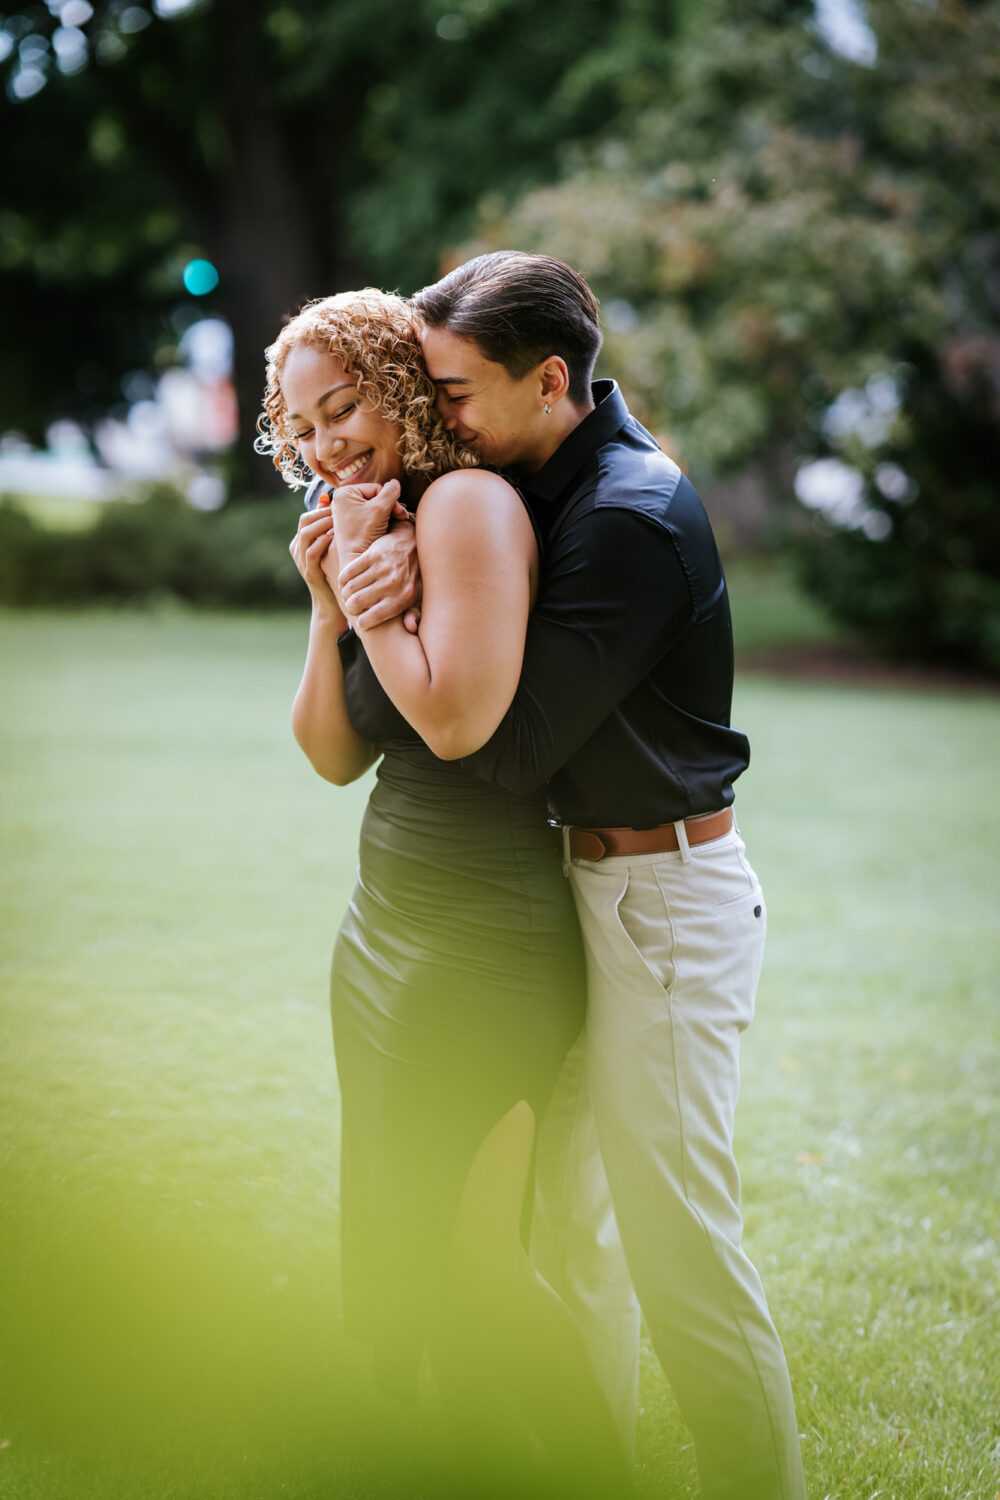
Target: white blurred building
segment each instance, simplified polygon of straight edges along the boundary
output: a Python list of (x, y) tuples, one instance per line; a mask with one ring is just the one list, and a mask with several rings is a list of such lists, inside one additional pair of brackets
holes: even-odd
[(219, 319), (202, 319), (186, 330), (178, 349), (186, 363), (170, 368), (156, 382), (125, 379), (126, 393), (148, 388), (149, 394), (132, 400), (124, 417), (107, 417), (96, 426), (93, 436), (96, 458), (82, 429), (71, 421), (56, 421), (47, 429), (45, 450), (34, 450), (18, 433), (7, 433), (0, 441), (0, 494), (59, 495), (67, 498), (100, 501), (135, 492), (136, 485), (162, 479), (184, 490), (192, 504), (205, 509), (217, 508), (225, 499), (224, 481), (211, 470), (210, 459), (229, 448), (237, 435), (236, 395), (231, 381), (232, 335), (227, 325)]

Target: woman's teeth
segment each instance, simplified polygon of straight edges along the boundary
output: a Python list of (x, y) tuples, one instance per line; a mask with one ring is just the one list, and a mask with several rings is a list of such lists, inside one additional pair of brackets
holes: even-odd
[(335, 472), (338, 482), (344, 482), (361, 469), (367, 462), (371, 455), (372, 450), (368, 450), (367, 452), (359, 456), (350, 464), (344, 468)]

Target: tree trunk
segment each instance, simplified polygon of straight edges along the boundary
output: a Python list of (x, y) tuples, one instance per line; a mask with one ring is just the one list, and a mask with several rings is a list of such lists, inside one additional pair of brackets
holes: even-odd
[(266, 49), (261, 0), (215, 0), (215, 45), (230, 158), (221, 179), (213, 214), (220, 275), (220, 302), (234, 333), (234, 375), (239, 417), (239, 433), (229, 477), (233, 496), (271, 496), (284, 490), (271, 461), (254, 454), (252, 446), (264, 388), (265, 352), (287, 318), (307, 299), (339, 290), (350, 268), (330, 247), (336, 245), (337, 185), (322, 138), (323, 117), (313, 108), (296, 120), (295, 111), (276, 103), (270, 75), (271, 59)]

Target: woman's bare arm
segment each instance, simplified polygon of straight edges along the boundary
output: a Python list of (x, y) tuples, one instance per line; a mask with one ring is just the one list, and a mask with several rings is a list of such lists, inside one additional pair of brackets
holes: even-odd
[[(499, 476), (480, 470), (462, 470), (440, 476), (423, 495), (417, 514), (417, 544), (424, 589), (419, 635), (409, 635), (398, 618), (358, 632), (381, 685), (405, 718), (440, 759), (457, 759), (481, 747), (492, 734), (512, 701), (520, 674), (528, 618), (537, 576), (537, 549), (530, 521), (518, 494)], [(334, 570), (329, 558), (323, 566), (329, 578)]]
[(342, 670), (337, 641), (348, 625), (322, 567), (324, 558), (330, 558), (330, 568), (338, 566), (333, 537), (333, 523), (328, 506), (321, 506), (318, 511), (303, 514), (289, 550), (312, 595), (312, 614), (305, 667), (291, 713), (294, 736), (317, 772), (333, 784), (344, 785), (358, 778), (377, 758), (377, 748), (354, 731), (347, 714)]

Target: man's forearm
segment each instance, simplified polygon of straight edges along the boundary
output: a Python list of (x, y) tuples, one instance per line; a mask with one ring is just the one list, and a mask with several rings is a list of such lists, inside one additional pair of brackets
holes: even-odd
[[(592, 518), (577, 547), (569, 544), (552, 558), (543, 593), (529, 623), (523, 670), (513, 703), (490, 741), (462, 762), (479, 775), (515, 794), (526, 795), (544, 785), (590, 738), (613, 711), (654, 666), (690, 616), (690, 596), (684, 573), (667, 534), (626, 513)], [(654, 599), (657, 606), (640, 615), (636, 609), (636, 598)]]
[(408, 631), (415, 631), (417, 617), (406, 619), (420, 604), (422, 589), (414, 525), (398, 520), (389, 531), (341, 569), (338, 580), (338, 587), (346, 612), (364, 628), (369, 629), (401, 616)]

